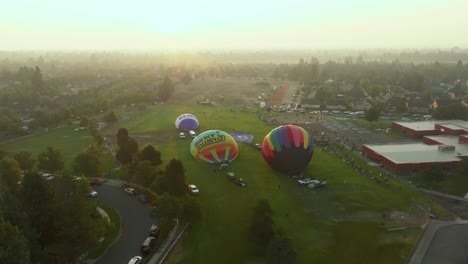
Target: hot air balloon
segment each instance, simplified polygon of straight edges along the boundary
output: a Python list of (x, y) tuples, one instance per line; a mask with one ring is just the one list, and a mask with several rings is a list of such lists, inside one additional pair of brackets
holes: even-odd
[(225, 132), (218, 130), (210, 130), (202, 133), (193, 139), (191, 144), (190, 149), (192, 155), (195, 159), (204, 161), (211, 164), (218, 164), (229, 163), (237, 157), (238, 153), (238, 147), (237, 143), (232, 136)]
[(175, 122), (175, 125), (177, 129), (185, 131), (198, 129), (199, 124), (198, 119), (192, 114), (185, 113), (178, 116)]
[(263, 141), (261, 150), (264, 160), (274, 169), (289, 175), (296, 175), (302, 173), (310, 161), (313, 155), (313, 140), (309, 133), (301, 127), (293, 125), (287, 125), (283, 126), (279, 126), (266, 135)]

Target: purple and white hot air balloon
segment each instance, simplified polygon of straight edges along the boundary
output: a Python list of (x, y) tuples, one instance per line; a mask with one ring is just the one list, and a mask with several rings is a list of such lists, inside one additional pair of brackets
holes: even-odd
[(180, 130), (185, 131), (191, 130), (195, 130), (198, 128), (199, 124), (198, 119), (192, 114), (186, 113), (179, 116), (178, 116), (175, 122), (175, 127)]

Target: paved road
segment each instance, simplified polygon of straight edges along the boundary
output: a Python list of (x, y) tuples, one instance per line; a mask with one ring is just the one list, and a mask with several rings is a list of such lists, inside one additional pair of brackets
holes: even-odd
[(436, 231), (424, 256), (420, 263), (425, 264), (437, 264), (441, 263), (448, 264), (464, 264), (468, 263), (468, 251), (466, 250), (468, 243), (468, 224), (454, 224), (452, 225), (442, 226)]
[(144, 240), (148, 235), (150, 227), (156, 220), (150, 217), (150, 208), (144, 205), (135, 197), (124, 192), (122, 188), (117, 187), (104, 184), (95, 188), (99, 195), (99, 199), (111, 206), (120, 214), (121, 218), (122, 234), (118, 241), (109, 248), (110, 249), (95, 262), (98, 264), (127, 264), (130, 258), (136, 255), (141, 255), (140, 251), (140, 247)]

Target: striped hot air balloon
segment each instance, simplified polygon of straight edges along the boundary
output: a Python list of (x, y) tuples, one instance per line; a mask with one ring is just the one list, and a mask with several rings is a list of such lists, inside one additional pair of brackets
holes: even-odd
[(208, 163), (215, 164), (229, 163), (236, 158), (239, 152), (237, 143), (232, 136), (225, 132), (218, 130), (210, 130), (202, 133), (193, 139), (191, 144), (190, 149), (192, 155), (195, 159), (204, 161)]
[(262, 154), (265, 161), (274, 169), (289, 175), (296, 175), (302, 173), (312, 158), (314, 150), (313, 147), (313, 140), (310, 134), (306, 130), (301, 127), (293, 125), (286, 125), (275, 128), (271, 131), (265, 137), (262, 144)]

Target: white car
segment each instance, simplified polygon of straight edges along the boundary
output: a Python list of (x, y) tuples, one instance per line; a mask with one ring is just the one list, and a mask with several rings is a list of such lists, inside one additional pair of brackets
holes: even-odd
[(192, 184), (188, 184), (188, 188), (191, 194), (193, 195), (197, 195), (199, 194), (199, 190), (196, 185)]
[(189, 135), (193, 138), (195, 138), (197, 135), (195, 131), (193, 130), (189, 130)]
[(181, 139), (185, 139), (186, 137), (184, 132), (180, 132), (179, 137)]
[(92, 190), (92, 191), (88, 193), (88, 196), (93, 198), (96, 197), (97, 197), (98, 193), (96, 191)]
[(136, 256), (132, 258), (128, 263), (129, 264), (138, 264), (142, 263), (142, 257), (138, 256)]
[(298, 182), (298, 183), (302, 185), (314, 184), (321, 183), (318, 180), (307, 178), (303, 179), (299, 179)]
[(136, 193), (135, 189), (133, 188), (125, 188), (124, 191), (131, 195), (135, 195)]

